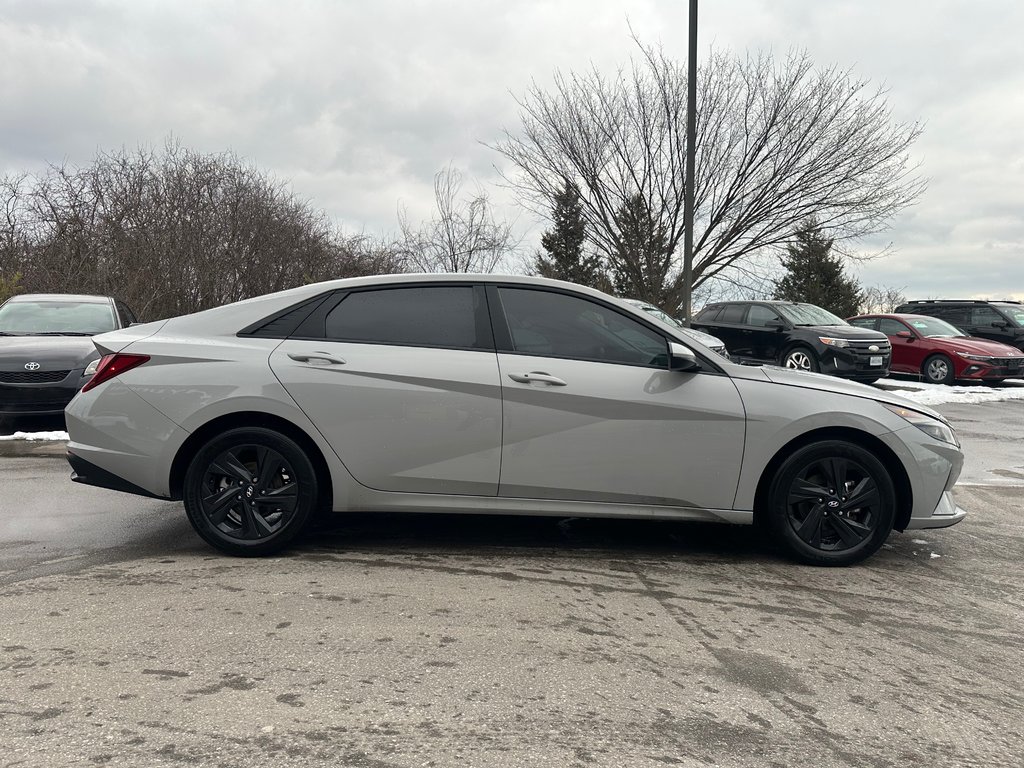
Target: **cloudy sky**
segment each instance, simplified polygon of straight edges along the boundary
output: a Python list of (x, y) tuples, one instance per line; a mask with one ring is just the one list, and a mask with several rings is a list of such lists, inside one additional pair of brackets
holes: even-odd
[[(555, 69), (616, 68), (634, 53), (627, 22), (644, 42), (659, 42), (682, 61), (686, 55), (686, 0), (174, 0), (0, 0), (0, 172), (38, 172), (48, 163), (88, 164), (99, 150), (162, 144), (169, 135), (204, 153), (230, 149), (291, 183), (296, 192), (352, 230), (382, 233), (394, 229), (399, 201), (416, 218), (430, 214), (432, 174), (450, 162), (484, 185), (531, 242), (540, 229), (502, 190), (493, 188), (499, 158), (484, 145), (519, 125), (515, 96), (532, 82), (547, 83)], [(926, 125), (913, 153), (930, 182), (926, 194), (882, 235), (857, 245), (866, 254), (892, 246), (892, 254), (856, 270), (862, 282), (904, 288), (909, 298), (948, 296), (1024, 297), (1024, 4), (1017, 0), (702, 0), (699, 46), (736, 50), (805, 48), (819, 65), (837, 64), (886, 87), (895, 118)]]

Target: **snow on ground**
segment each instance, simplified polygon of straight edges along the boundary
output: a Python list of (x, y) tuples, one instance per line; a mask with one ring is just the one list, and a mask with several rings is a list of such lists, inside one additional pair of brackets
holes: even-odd
[(923, 405), (932, 405), (948, 403), (966, 403), (970, 404), (1014, 400), (1024, 400), (1024, 380), (1008, 380), (1009, 386), (998, 387), (974, 386), (951, 386), (912, 382), (903, 382), (895, 380), (878, 381), (876, 386), (891, 391)]
[(19, 431), (12, 434), (0, 435), (0, 440), (16, 440), (39, 441), (65, 441), (69, 440), (69, 436), (67, 432), (63, 431), (35, 432), (21, 432)]

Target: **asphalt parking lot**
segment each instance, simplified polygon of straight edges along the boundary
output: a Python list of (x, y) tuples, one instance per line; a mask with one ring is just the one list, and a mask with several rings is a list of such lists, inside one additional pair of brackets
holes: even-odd
[(939, 407), (957, 426), (969, 458), (956, 499), (972, 514), (955, 529), (896, 534), (869, 563), (851, 569), (814, 569), (784, 561), (745, 527), (640, 522), (442, 516), (358, 515), (327, 521), (285, 557), (251, 561), (218, 556), (191, 532), (180, 506), (72, 485), (57, 444), (0, 443), (0, 766), (122, 765), (415, 767), (419, 766), (1021, 766), (1024, 762), (1023, 692), (1024, 462), (1024, 401)]

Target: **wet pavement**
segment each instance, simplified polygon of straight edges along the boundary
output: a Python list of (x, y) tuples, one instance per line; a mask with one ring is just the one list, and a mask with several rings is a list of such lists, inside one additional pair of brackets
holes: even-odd
[(958, 427), (969, 458), (957, 499), (972, 514), (954, 529), (897, 534), (865, 565), (843, 570), (795, 566), (764, 545), (751, 528), (633, 521), (457, 516), (355, 515), (329, 519), (284, 557), (251, 561), (217, 556), (192, 533), (179, 506), (70, 484), (59, 444), (0, 449), (0, 766), (323, 766), (390, 768), (421, 766), (1020, 766), (1024, 747), (1023, 639), (1024, 515), (1024, 402), (939, 407)]

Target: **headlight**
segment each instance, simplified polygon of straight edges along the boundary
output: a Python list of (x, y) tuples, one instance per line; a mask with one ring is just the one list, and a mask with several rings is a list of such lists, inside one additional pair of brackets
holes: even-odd
[(939, 441), (959, 447), (955, 434), (950, 426), (944, 422), (922, 413), (895, 405), (883, 404), (885, 408), (917, 427), (931, 437)]
[(83, 376), (91, 376), (95, 374), (97, 370), (99, 365), (100, 359), (96, 359), (88, 364), (84, 371)]
[(974, 361), (982, 362), (987, 363), (992, 363), (994, 359), (993, 356), (977, 355), (970, 354), (962, 352), (957, 352), (957, 354), (963, 358)]
[(826, 337), (819, 337), (819, 341), (825, 345), (840, 348), (844, 348), (849, 347), (849, 341), (845, 339)]

